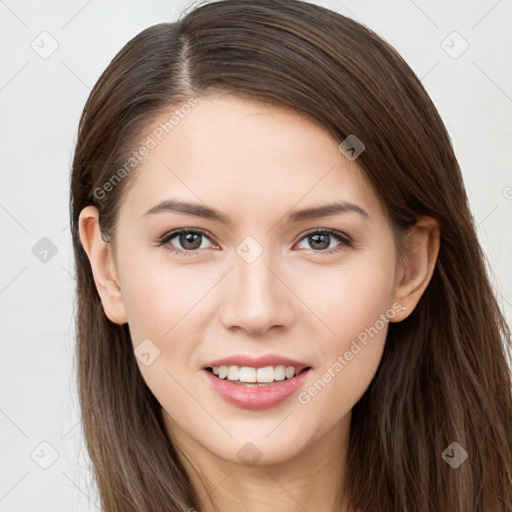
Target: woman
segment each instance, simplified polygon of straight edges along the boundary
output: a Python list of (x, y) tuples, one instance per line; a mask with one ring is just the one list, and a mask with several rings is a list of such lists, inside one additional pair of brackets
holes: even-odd
[(77, 307), (78, 377), (84, 432), (104, 511), (297, 511), (429, 512), (433, 510), (503, 512), (512, 510), (512, 399), (507, 355), (511, 335), (490, 286), (460, 172), (446, 129), (421, 83), (395, 50), (365, 26), (325, 8), (295, 0), (225, 0), (198, 6), (176, 22), (149, 27), (127, 43), (103, 73), (89, 97), (81, 119), (72, 172), (70, 213), (77, 270)]

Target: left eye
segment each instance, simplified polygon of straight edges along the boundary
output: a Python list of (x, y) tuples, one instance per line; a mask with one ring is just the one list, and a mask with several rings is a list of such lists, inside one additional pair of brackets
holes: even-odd
[[(330, 253), (339, 250), (344, 246), (351, 247), (352, 243), (349, 237), (339, 232), (329, 229), (317, 230), (306, 233), (299, 241), (307, 240), (313, 248), (314, 247), (321, 250), (313, 252), (319, 252)], [(330, 247), (330, 243), (333, 238), (339, 242), (334, 248)], [(328, 249), (330, 250), (323, 250)]]

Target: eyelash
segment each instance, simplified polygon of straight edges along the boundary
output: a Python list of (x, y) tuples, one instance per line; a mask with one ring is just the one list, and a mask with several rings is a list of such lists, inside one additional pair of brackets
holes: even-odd
[[(191, 251), (180, 250), (169, 244), (170, 240), (184, 233), (192, 233), (202, 235), (209, 239), (211, 238), (207, 232), (199, 228), (184, 228), (166, 233), (158, 239), (158, 246), (167, 245), (166, 249), (180, 256), (195, 256), (199, 250), (199, 249)], [(344, 247), (353, 247), (352, 241), (349, 237), (338, 231), (327, 228), (323, 229), (315, 229), (307, 232), (300, 238), (298, 243), (314, 234), (328, 234), (332, 236), (341, 243), (337, 246), (327, 250), (311, 251), (322, 254), (331, 254), (341, 250)]]

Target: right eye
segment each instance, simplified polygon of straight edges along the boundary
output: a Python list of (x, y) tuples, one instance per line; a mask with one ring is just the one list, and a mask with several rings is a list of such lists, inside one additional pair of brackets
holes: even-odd
[[(202, 248), (202, 238), (209, 238), (209, 235), (203, 230), (196, 228), (190, 229), (181, 229), (168, 232), (163, 235), (159, 238), (158, 245), (165, 246), (165, 248), (176, 254), (184, 256), (189, 255), (196, 255), (196, 251)], [(182, 247), (181, 249), (176, 247), (170, 241), (176, 238)]]

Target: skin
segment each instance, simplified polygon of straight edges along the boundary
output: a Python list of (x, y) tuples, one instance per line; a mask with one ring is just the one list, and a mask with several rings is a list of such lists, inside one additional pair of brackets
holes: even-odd
[[(272, 352), (295, 358), (312, 366), (302, 390), (309, 389), (349, 348), (358, 335), (398, 303), (404, 307), (389, 321), (401, 321), (415, 308), (431, 277), (439, 249), (439, 228), (435, 220), (423, 216), (409, 233), (403, 261), (397, 258), (393, 235), (379, 201), (355, 161), (349, 161), (338, 149), (339, 142), (317, 123), (296, 112), (227, 96), (198, 97), (198, 105), (155, 147), (134, 172), (120, 208), (117, 233), (111, 245), (101, 240), (95, 207), (82, 209), (79, 222), (81, 242), (91, 261), (95, 281), (108, 319), (120, 324), (128, 322), (134, 349), (148, 337), (161, 353), (148, 367), (137, 360), (143, 377), (165, 411), (167, 432), (180, 453), (207, 512), (213, 511), (209, 498), (224, 512), (243, 510), (251, 512), (315, 510), (321, 512), (346, 509), (336, 499), (336, 489), (344, 474), (352, 408), (368, 387), (382, 358), (388, 323), (306, 404), (299, 402), (297, 393), (274, 408), (248, 411), (227, 403), (208, 386), (201, 369), (207, 361), (233, 354), (259, 355)], [(232, 224), (171, 212), (144, 215), (151, 207), (170, 197), (214, 207), (231, 219)], [(370, 218), (351, 212), (287, 223), (290, 211), (342, 199), (363, 208)], [(200, 228), (209, 232), (193, 255), (175, 255), (168, 246), (191, 252), (176, 236), (164, 246), (157, 245), (160, 236), (179, 228)], [(236, 253), (237, 246), (250, 235), (264, 252), (250, 264)], [(320, 248), (304, 233), (329, 228), (351, 237), (351, 247), (328, 235)], [(256, 465), (246, 466), (236, 453), (250, 441), (262, 455)], [(170, 118), (168, 113), (155, 120), (154, 127)], [(193, 468), (207, 481), (203, 485)]]

